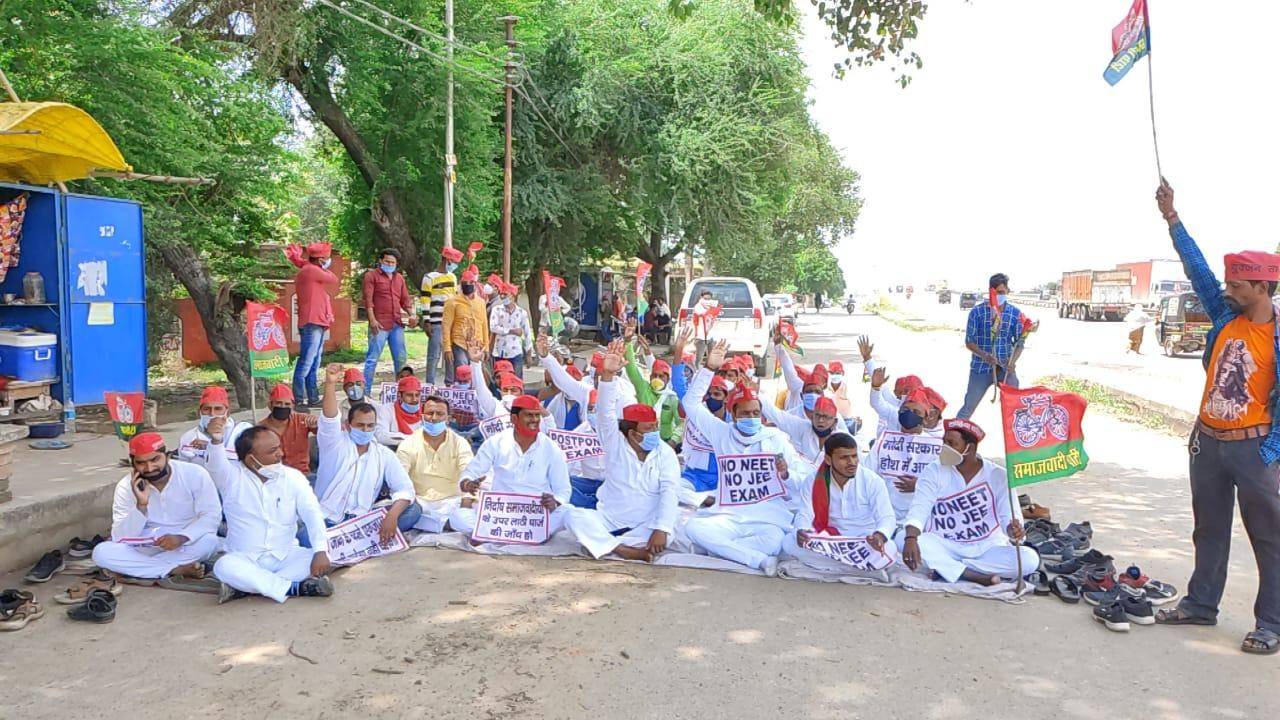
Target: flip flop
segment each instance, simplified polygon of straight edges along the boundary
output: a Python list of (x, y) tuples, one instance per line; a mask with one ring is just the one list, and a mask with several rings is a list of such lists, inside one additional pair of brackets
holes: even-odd
[(1280, 635), (1268, 629), (1259, 628), (1252, 631), (1245, 636), (1241, 646), (1242, 651), (1249, 654), (1270, 655), (1280, 651)]
[(1156, 624), (1173, 625), (1186, 625), (1213, 626), (1217, 624), (1216, 618), (1206, 618), (1191, 615), (1178, 606), (1173, 608), (1162, 609), (1157, 612), (1155, 617)]
[(1080, 589), (1074, 579), (1066, 575), (1060, 575), (1053, 578), (1049, 585), (1050, 593), (1058, 597), (1063, 601), (1070, 604), (1078, 604), (1081, 598)]

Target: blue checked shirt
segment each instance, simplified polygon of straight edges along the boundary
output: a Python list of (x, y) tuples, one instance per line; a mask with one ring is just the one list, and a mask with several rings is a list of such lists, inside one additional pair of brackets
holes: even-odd
[[(1202, 253), (1181, 222), (1170, 228), (1173, 245), (1183, 264), (1184, 270), (1213, 325), (1206, 338), (1206, 347), (1202, 362), (1207, 370), (1220, 330), (1239, 315), (1226, 304), (1221, 284), (1210, 268)], [(1272, 419), (1272, 428), (1260, 446), (1259, 454), (1264, 463), (1269, 465), (1280, 459), (1280, 410), (1277, 406), (1277, 391), (1280, 387), (1280, 362), (1276, 362), (1277, 378), (1268, 402)], [(1273, 333), (1276, 356), (1280, 361), (1280, 321), (1277, 321), (1277, 331)]]
[[(995, 355), (1002, 365), (1006, 367), (1021, 336), (1021, 311), (1010, 303), (1006, 303), (1000, 315), (998, 330), (993, 334), (994, 311), (988, 302), (984, 302), (971, 309), (968, 317), (966, 331), (966, 343), (973, 343), (981, 350)], [(971, 361), (971, 373), (982, 374), (991, 374), (993, 370), (991, 365), (978, 356), (973, 354)]]

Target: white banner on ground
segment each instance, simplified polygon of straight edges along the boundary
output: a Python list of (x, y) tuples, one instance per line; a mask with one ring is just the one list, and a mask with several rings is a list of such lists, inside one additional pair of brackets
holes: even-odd
[(477, 519), (472, 538), (475, 542), (509, 543), (532, 545), (539, 545), (548, 541), (550, 512), (542, 505), (540, 496), (527, 494), (481, 491), (477, 505)]
[(424, 385), (422, 392), (423, 398), (433, 395), (439, 396), (449, 402), (451, 412), (460, 412), (475, 413), (477, 408), (475, 392), (472, 388)]
[(379, 543), (379, 532), (387, 511), (385, 507), (380, 507), (366, 514), (343, 522), (327, 529), (326, 534), (330, 562), (334, 565), (353, 565), (367, 559), (403, 551), (408, 548), (407, 542), (398, 528), (392, 540), (385, 544)]
[(875, 471), (883, 477), (900, 478), (906, 476), (918, 476), (923, 469), (937, 458), (940, 453), (942, 438), (937, 436), (915, 435), (894, 431), (885, 431), (875, 446), (878, 460)]
[(511, 428), (513, 423), (510, 415), (503, 415), (496, 417), (487, 419), (480, 422), (479, 427), (483, 437), (487, 439), (494, 434), (498, 433)]
[(545, 431), (549, 437), (554, 440), (566, 456), (566, 460), (571, 463), (585, 459), (599, 457), (604, 455), (604, 450), (599, 437), (593, 433), (581, 433), (555, 429)]
[(962, 543), (971, 543), (981, 541), (996, 532), (1000, 525), (996, 515), (994, 495), (989, 485), (984, 482), (943, 498), (939, 498), (934, 505), (926, 532), (934, 532), (949, 540)]
[(872, 547), (865, 538), (841, 536), (811, 535), (804, 548), (826, 557), (862, 570), (882, 570), (892, 565), (894, 561), (892, 557)]
[(718, 505), (723, 507), (751, 505), (787, 494), (785, 486), (778, 474), (775, 455), (764, 453), (717, 456), (719, 476), (718, 486), (719, 492)]

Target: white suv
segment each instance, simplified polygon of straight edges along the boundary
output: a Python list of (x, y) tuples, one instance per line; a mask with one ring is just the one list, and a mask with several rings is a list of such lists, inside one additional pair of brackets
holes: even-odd
[[(772, 376), (774, 362), (771, 341), (772, 330), (777, 321), (777, 315), (766, 313), (765, 304), (753, 281), (739, 277), (702, 277), (694, 280), (687, 289), (679, 307), (678, 323), (683, 326), (693, 322), (694, 310), (702, 293), (709, 291), (713, 300), (719, 304), (720, 312), (709, 329), (712, 339), (728, 341), (730, 354), (749, 354), (753, 356), (757, 377), (768, 378)], [(696, 337), (701, 337), (702, 333), (699, 327)]]
[(778, 317), (782, 319), (787, 319), (795, 321), (797, 312), (797, 305), (795, 299), (792, 295), (783, 293), (776, 293), (763, 296), (765, 301), (777, 308)]

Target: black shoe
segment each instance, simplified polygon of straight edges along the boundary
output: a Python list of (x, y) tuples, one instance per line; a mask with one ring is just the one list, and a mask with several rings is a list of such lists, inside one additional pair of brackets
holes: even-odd
[(1089, 539), (1093, 538), (1093, 530), (1089, 521), (1084, 521), (1080, 523), (1070, 523), (1063, 532)]
[(1145, 599), (1145, 595), (1142, 591), (1118, 583), (1108, 590), (1095, 590), (1082, 593), (1082, 597), (1088, 605), (1104, 605), (1123, 600), (1127, 597), (1137, 599)]
[(1129, 632), (1130, 624), (1121, 603), (1117, 601), (1109, 604), (1102, 604), (1095, 608), (1093, 612), (1094, 619), (1104, 624), (1108, 630), (1116, 632)]
[(217, 604), (223, 604), (235, 600), (248, 597), (248, 593), (240, 591), (229, 585), (224, 582), (220, 583)]
[(38, 583), (47, 582), (57, 573), (65, 569), (65, 560), (60, 550), (47, 552), (24, 577), (27, 582)]
[(105, 589), (94, 589), (87, 594), (85, 602), (68, 609), (67, 614), (73, 620), (103, 624), (112, 622), (115, 618), (117, 605), (117, 598)]
[(67, 555), (72, 558), (83, 558), (88, 557), (92, 554), (93, 544), (92, 540), (82, 540), (78, 536), (72, 538), (69, 544)]
[(1153, 625), (1155, 621), (1153, 608), (1151, 603), (1145, 596), (1137, 597), (1127, 594), (1122, 591), (1120, 603), (1126, 617), (1130, 622), (1142, 625)]
[(1090, 539), (1084, 536), (1063, 531), (1055, 534), (1054, 539), (1071, 547), (1076, 554), (1083, 554), (1090, 549), (1091, 545)]
[(334, 586), (331, 580), (326, 576), (313, 576), (300, 581), (295, 588), (290, 591), (289, 595), (300, 597), (328, 597), (333, 595), (334, 591)]

